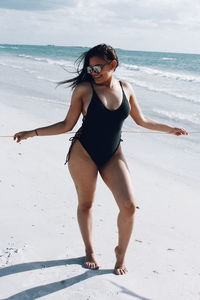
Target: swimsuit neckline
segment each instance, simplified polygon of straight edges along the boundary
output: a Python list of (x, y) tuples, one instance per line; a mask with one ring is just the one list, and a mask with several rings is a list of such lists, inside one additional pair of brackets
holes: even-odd
[(121, 85), (120, 81), (119, 81), (122, 91), (122, 99), (120, 104), (118, 108), (114, 109), (110, 109), (106, 107), (100, 99), (98, 95), (93, 86), (92, 84), (92, 87), (93, 91), (96, 95), (99, 101), (104, 108), (108, 111), (113, 112), (117, 111), (122, 107), (124, 100), (125, 96), (124, 91)]

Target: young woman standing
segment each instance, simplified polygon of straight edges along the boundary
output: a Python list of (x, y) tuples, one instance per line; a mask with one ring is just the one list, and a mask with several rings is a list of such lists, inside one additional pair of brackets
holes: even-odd
[(20, 141), (36, 135), (42, 136), (51, 135), (55, 135), (71, 131), (77, 122), (81, 113), (83, 116), (83, 123), (73, 138), (66, 160), (68, 164), (69, 171), (74, 182), (78, 198), (78, 204), (77, 213), (80, 229), (84, 243), (86, 255), (84, 266), (91, 269), (98, 269), (99, 266), (95, 258), (94, 250), (92, 242), (92, 206), (94, 199), (97, 178), (98, 172), (105, 183), (110, 189), (119, 208), (119, 212), (117, 220), (118, 232), (118, 242), (115, 248), (116, 262), (114, 268), (115, 274), (122, 275), (126, 273), (127, 269), (125, 265), (125, 256), (132, 231), (135, 211), (135, 204), (134, 193), (130, 173), (120, 145), (121, 137), (121, 130), (124, 120), (130, 115), (137, 124), (145, 128), (169, 133), (176, 135), (184, 135), (188, 134), (186, 130), (165, 124), (159, 123), (144, 116), (138, 104), (132, 88), (130, 84), (116, 79), (114, 73), (118, 65), (118, 58), (116, 52), (111, 46), (104, 44), (100, 44), (90, 49), (81, 56), (81, 60), (83, 64), (76, 77), (59, 83), (60, 84), (70, 83), (74, 89), (72, 94), (71, 103), (65, 119), (63, 121), (47, 126), (28, 131), (17, 132), (14, 136), (14, 140)]

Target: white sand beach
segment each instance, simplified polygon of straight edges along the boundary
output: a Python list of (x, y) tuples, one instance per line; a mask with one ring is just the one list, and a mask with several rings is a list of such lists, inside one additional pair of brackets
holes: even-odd
[[(127, 275), (119, 276), (113, 274), (113, 268), (115, 263), (114, 248), (117, 242), (117, 234), (116, 219), (118, 210), (112, 195), (99, 176), (93, 213), (94, 217), (94, 242), (97, 258), (101, 268), (96, 271), (88, 270), (82, 267), (84, 248), (76, 218), (77, 199), (74, 186), (67, 167), (64, 163), (69, 144), (69, 135), (63, 135), (30, 138), (17, 144), (12, 138), (0, 138), (0, 196), (1, 202), (0, 217), (1, 221), (0, 258), (0, 299), (40, 299), (101, 300), (151, 299), (156, 300), (200, 300), (200, 249), (199, 236), (200, 218), (199, 186), (196, 181), (188, 180), (187, 173), (174, 173), (162, 167), (159, 162), (164, 160), (168, 165), (184, 167), (191, 174), (190, 165), (187, 159), (187, 153), (183, 153), (181, 159), (166, 152), (156, 152), (156, 146), (151, 144), (151, 136), (124, 135), (122, 145), (132, 176), (137, 202), (140, 208), (136, 213), (135, 227), (128, 249), (126, 263), (129, 271)], [(0, 104), (0, 135), (12, 135), (16, 132), (49, 125), (64, 119), (67, 107), (46, 103), (29, 102), (30, 110), (22, 107), (27, 98), (7, 92), (1, 93), (2, 100)], [(154, 149), (147, 162), (142, 159), (143, 152), (149, 153)], [(13, 96), (15, 97), (16, 105), (9, 105)], [(181, 137), (168, 137), (176, 139)]]

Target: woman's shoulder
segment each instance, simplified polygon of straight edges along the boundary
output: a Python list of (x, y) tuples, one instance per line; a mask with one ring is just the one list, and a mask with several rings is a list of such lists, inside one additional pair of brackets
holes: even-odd
[(120, 80), (121, 83), (123, 87), (127, 89), (131, 89), (132, 87), (132, 86), (129, 82), (122, 80)]
[(76, 94), (78, 96), (83, 97), (91, 93), (92, 91), (92, 87), (90, 82), (83, 81), (85, 82), (82, 82), (78, 84), (77, 85), (74, 90), (73, 93), (74, 94)]
[(134, 92), (133, 87), (129, 82), (122, 80), (120, 80), (122, 86), (127, 96), (130, 97)]
[(84, 81), (80, 83), (75, 87), (74, 91), (75, 90), (84, 92), (84, 91), (88, 92), (86, 91), (91, 90), (92, 87), (90, 82), (86, 81)]

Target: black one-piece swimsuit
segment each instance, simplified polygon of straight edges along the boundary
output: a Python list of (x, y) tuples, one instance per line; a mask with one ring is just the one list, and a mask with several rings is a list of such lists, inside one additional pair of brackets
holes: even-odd
[(69, 161), (70, 157), (70, 153), (74, 142), (78, 139), (82, 145), (88, 153), (97, 166), (98, 168), (103, 166), (113, 155), (117, 150), (120, 144), (121, 140), (121, 129), (124, 121), (128, 116), (130, 112), (130, 107), (122, 86), (121, 81), (120, 84), (122, 89), (123, 97), (122, 101), (120, 105), (117, 109), (113, 110), (106, 108), (96, 93), (92, 84), (93, 93), (92, 98), (87, 110), (87, 114), (83, 118), (83, 122), (81, 127), (79, 128), (74, 137), (70, 138), (72, 142), (67, 155), (65, 164)]

